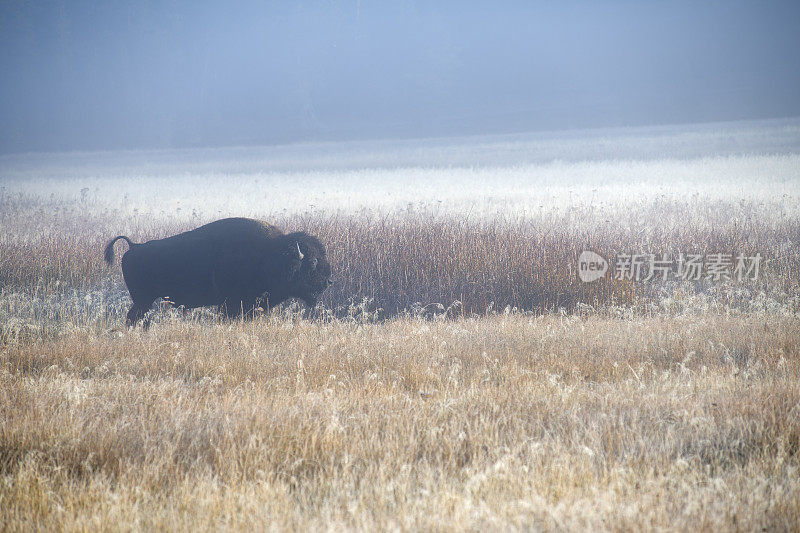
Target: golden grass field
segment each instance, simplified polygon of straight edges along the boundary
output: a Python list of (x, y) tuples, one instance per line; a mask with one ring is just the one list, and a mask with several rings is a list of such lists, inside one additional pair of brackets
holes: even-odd
[(381, 324), (319, 323), (272, 318), (214, 326), (176, 320), (144, 332), (75, 331), (63, 337), (4, 346), (0, 380), (2, 479), (2, 518), (6, 529), (302, 529), (526, 529), (631, 530), (653, 529), (746, 530), (793, 530), (800, 521), (800, 374), (797, 319), (707, 317), (632, 319), (500, 315), (487, 318), (435, 321), (407, 318)]
[[(706, 158), (539, 163), (516, 167), (409, 169), (408, 174), (425, 199), (412, 205), (377, 178), (374, 186), (396, 202), (367, 207), (359, 193), (371, 171), (293, 174), (312, 181), (329, 204), (285, 210), (261, 208), (249, 199), (270, 177), (247, 167), (226, 177), (224, 164), (109, 163), (101, 153), (70, 156), (99, 163), (1, 161), (0, 214), (0, 530), (359, 530), (798, 531), (800, 519), (800, 155), (722, 155)], [(123, 232), (137, 241), (171, 234), (231, 214), (259, 216), (287, 230), (303, 229), (319, 236), (328, 248), (336, 282), (314, 314), (290, 304), (246, 321), (223, 322), (213, 311), (154, 310), (150, 329), (123, 327), (129, 302), (118, 265), (102, 265), (102, 246)], [(758, 280), (688, 282), (578, 281), (574, 263), (583, 248), (602, 253), (760, 253), (766, 258)], [(467, 188), (439, 199), (424, 184), (453, 177)], [(694, 146), (696, 138), (746, 138), (735, 132), (678, 134), (671, 142)], [(479, 184), (495, 178), (499, 194), (491, 201)], [(572, 180), (567, 188), (546, 183), (561, 172)], [(239, 193), (223, 194), (225, 179), (237, 184)], [(385, 179), (403, 171), (374, 168)], [(617, 139), (611, 145), (624, 148), (634, 141)], [(352, 194), (335, 192), (353, 181)], [(659, 188), (656, 182), (670, 179), (678, 184)], [(441, 303), (444, 313), (424, 311)], [(421, 151), (425, 162), (440, 156)]]

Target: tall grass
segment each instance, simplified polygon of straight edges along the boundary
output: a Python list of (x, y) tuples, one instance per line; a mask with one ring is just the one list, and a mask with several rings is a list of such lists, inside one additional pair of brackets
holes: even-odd
[[(261, 217), (289, 231), (299, 229), (318, 235), (329, 251), (335, 283), (321, 301), (328, 309), (343, 309), (367, 299), (387, 317), (410, 309), (416, 304), (459, 304), (459, 313), (482, 314), (489, 309), (513, 308), (533, 312), (575, 311), (582, 305), (597, 309), (658, 303), (666, 292), (676, 293), (676, 286), (605, 278), (589, 284), (580, 281), (576, 272), (578, 254), (588, 248), (611, 260), (620, 253), (651, 253), (675, 257), (679, 253), (760, 253), (765, 260), (758, 280), (741, 283), (683, 283), (683, 293), (714, 292), (731, 307), (762, 291), (784, 302), (800, 297), (797, 272), (800, 265), (800, 220), (774, 215), (785, 207), (779, 203), (680, 201), (657, 200), (613, 208), (577, 206), (564, 211), (553, 209), (533, 214), (466, 218), (425, 208), (385, 213), (366, 211), (359, 214), (314, 211), (302, 214), (268, 214)], [(0, 215), (4, 230), (0, 237), (0, 286), (6, 292), (73, 288), (85, 291), (121, 283), (120, 267), (107, 268), (102, 262), (102, 248), (112, 235), (128, 234), (135, 242), (165, 236), (198, 226), (209, 219), (158, 219), (100, 209), (84, 202), (44, 201), (24, 197), (2, 200)]]

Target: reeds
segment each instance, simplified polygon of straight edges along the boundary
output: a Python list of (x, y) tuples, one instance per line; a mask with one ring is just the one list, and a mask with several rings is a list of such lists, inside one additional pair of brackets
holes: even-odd
[[(322, 297), (324, 307), (340, 311), (368, 299), (373, 309), (381, 309), (385, 317), (408, 311), (416, 305), (442, 304), (445, 308), (457, 301), (461, 314), (484, 314), (489, 310), (516, 309), (521, 311), (574, 313), (580, 308), (607, 309), (611, 307), (658, 306), (667, 294), (685, 293), (719, 294), (720, 303), (729, 306), (763, 292), (785, 304), (800, 295), (797, 272), (800, 265), (800, 221), (774, 216), (775, 206), (752, 203), (687, 201), (653, 201), (616, 208), (575, 207), (566, 211), (550, 210), (535, 214), (468, 217), (422, 209), (387, 213), (365, 211), (359, 214), (313, 212), (297, 215), (265, 215), (261, 217), (288, 231), (302, 229), (318, 236), (327, 247), (336, 283)], [(0, 285), (5, 292), (74, 289), (90, 292), (100, 286), (122, 286), (120, 268), (103, 266), (101, 249), (111, 237), (124, 233), (136, 241), (165, 236), (195, 227), (209, 220), (159, 219), (92, 210), (65, 202), (43, 203), (6, 199), (2, 206), (4, 231), (0, 237)], [(663, 283), (616, 280), (610, 275), (592, 283), (582, 283), (577, 276), (577, 256), (588, 248), (611, 260), (619, 253), (648, 253), (675, 258), (678, 253), (760, 254), (765, 259), (758, 279), (740, 283)]]

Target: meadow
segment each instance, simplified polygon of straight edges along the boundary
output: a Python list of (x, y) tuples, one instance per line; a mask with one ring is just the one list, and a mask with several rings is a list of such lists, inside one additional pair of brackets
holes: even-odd
[[(800, 120), (787, 120), (475, 138), (110, 153), (26, 154), (0, 157), (0, 524), (4, 530), (300, 529), (797, 530), (800, 519)], [(150, 330), (124, 328), (128, 298), (118, 266), (102, 263), (102, 246), (119, 233), (138, 242), (183, 231), (224, 216), (250, 216), (317, 235), (326, 245), (336, 281), (314, 312), (292, 303), (245, 321), (226, 322), (210, 309), (184, 315), (164, 304), (154, 311)], [(764, 259), (756, 279), (622, 280), (610, 275), (588, 284), (577, 278), (577, 256), (587, 249), (610, 260), (622, 254), (760, 254)]]

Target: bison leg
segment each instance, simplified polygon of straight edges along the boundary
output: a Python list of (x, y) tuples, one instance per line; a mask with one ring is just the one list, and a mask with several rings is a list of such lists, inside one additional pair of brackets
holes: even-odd
[(145, 314), (147, 310), (135, 304), (132, 306), (127, 314), (126, 320), (126, 324), (129, 328), (135, 326), (138, 321), (142, 319)]
[[(134, 302), (127, 314), (126, 320), (126, 324), (129, 328), (135, 326), (138, 321), (142, 319), (149, 309), (152, 304), (152, 300), (146, 305), (142, 305), (142, 301), (138, 302), (134, 301)], [(149, 320), (145, 322), (145, 330), (149, 325)]]

